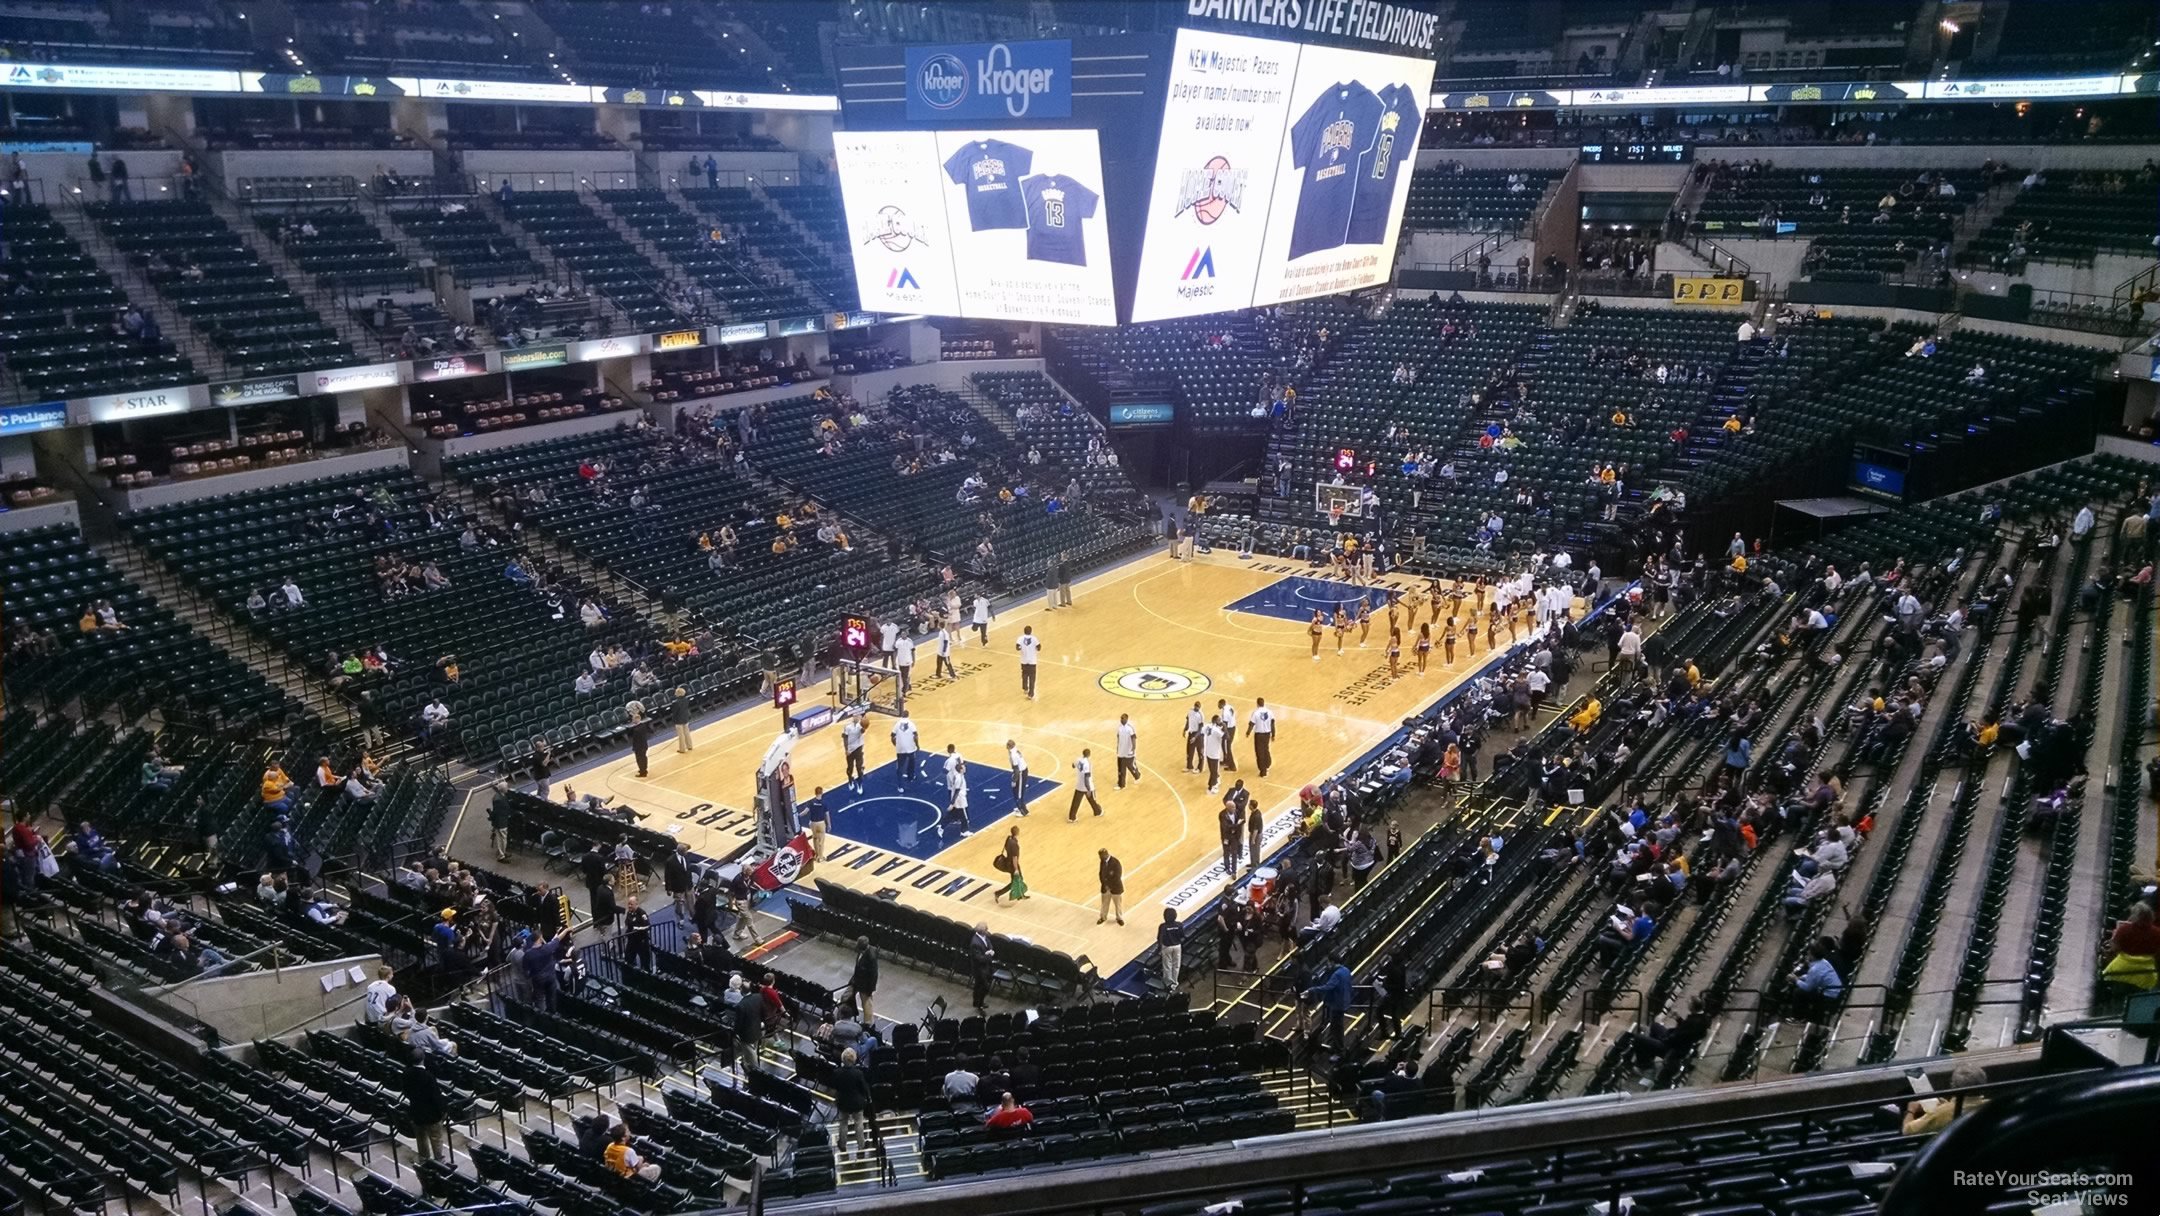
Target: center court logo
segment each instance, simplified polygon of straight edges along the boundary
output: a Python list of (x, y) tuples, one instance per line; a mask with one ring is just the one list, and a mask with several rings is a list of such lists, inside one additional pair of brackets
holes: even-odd
[(1202, 693), (1211, 687), (1212, 680), (1204, 673), (1189, 668), (1160, 665), (1143, 665), (1120, 668), (1105, 673), (1097, 682), (1103, 690), (1117, 696), (1139, 700), (1167, 700)]

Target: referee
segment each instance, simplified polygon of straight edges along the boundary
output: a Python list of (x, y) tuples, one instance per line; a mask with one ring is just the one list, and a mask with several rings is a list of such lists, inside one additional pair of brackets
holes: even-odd
[(1264, 698), (1256, 698), (1255, 706), (1247, 722), (1247, 732), (1253, 746), (1258, 775), (1263, 778), (1267, 776), (1271, 763), (1271, 749), (1275, 726), (1275, 716), (1267, 707)]

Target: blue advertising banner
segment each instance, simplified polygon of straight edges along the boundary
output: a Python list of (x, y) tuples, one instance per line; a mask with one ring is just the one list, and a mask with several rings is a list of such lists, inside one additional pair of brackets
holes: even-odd
[(1866, 493), (1899, 498), (1904, 497), (1906, 476), (1904, 471), (1869, 462), (1856, 460), (1852, 463), (1849, 484), (1850, 488)]
[(62, 401), (0, 407), (0, 436), (25, 434), (60, 428), (67, 425), (66, 403)]
[(1175, 406), (1170, 403), (1122, 403), (1109, 405), (1108, 424), (1112, 428), (1171, 425), (1175, 419)]
[(906, 116), (909, 121), (995, 121), (1071, 117), (1072, 45), (1068, 39), (1023, 42), (916, 46), (906, 47)]

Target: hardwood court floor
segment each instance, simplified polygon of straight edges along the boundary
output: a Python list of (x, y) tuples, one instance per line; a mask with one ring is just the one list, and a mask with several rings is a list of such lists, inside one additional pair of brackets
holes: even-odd
[[(1035, 777), (1058, 785), (1034, 798), (1029, 818), (1013, 818), (1009, 795), (975, 801), (973, 836), (944, 839), (928, 828), (943, 804), (940, 788), (925, 780), (914, 797), (892, 782), (889, 716), (871, 715), (866, 728), (872, 794), (851, 809), (837, 727), (802, 738), (792, 760), (799, 800), (823, 785), (837, 821), (815, 875), (870, 891), (895, 887), (904, 902), (1094, 960), (1105, 976), (1146, 949), (1168, 899), (1196, 909), (1223, 880), (1217, 822), (1221, 796), (1207, 793), (1205, 775), (1184, 773), (1183, 715), (1196, 699), (1211, 713), (1221, 697), (1238, 710), (1237, 772), (1270, 816), (1268, 850), (1286, 837), (1298, 789), (1343, 767), (1491, 656), (1482, 645), (1446, 665), (1436, 644), (1426, 676), (1416, 674), (1408, 623), (1401, 676), (1388, 677), (1383, 611), (1363, 649), (1354, 623), (1340, 657), (1330, 629), (1313, 661), (1304, 622), (1226, 607), (1275, 586), (1276, 607), (1360, 590), (1313, 579), (1304, 565), (1218, 553), (1181, 563), (1161, 554), (1125, 564), (1075, 585), (1075, 607), (1048, 612), (1040, 595), (995, 619), (986, 648), (971, 633), (956, 655), (958, 679), (917, 679), (909, 704), (931, 772), (947, 743), (957, 744), (980, 788), (1010, 788), (1004, 742), (1017, 739)], [(679, 754), (666, 733), (652, 741), (649, 778), (639, 779), (627, 756), (569, 780), (613, 794), (652, 815), (646, 826), (679, 834), (694, 850), (719, 852), (748, 836), (753, 767), (778, 730), (778, 712), (758, 707), (697, 729), (691, 754)], [(1126, 926), (1097, 925), (1097, 849), (1105, 846), (1125, 864)], [(1030, 899), (1017, 903), (994, 901), (1006, 878), (991, 865), (1012, 823), (1019, 823)], [(1259, 779), (1244, 728), (1256, 696), (1265, 696), (1279, 723), (1270, 775)], [(1075, 757), (1091, 747), (1104, 814), (1067, 821)], [(1143, 781), (1117, 790), (1113, 731), (1120, 712), (1133, 716)], [(1030, 624), (1043, 640), (1037, 700), (1022, 697), (1014, 639)], [(931, 670), (931, 649), (925, 646), (916, 672)]]

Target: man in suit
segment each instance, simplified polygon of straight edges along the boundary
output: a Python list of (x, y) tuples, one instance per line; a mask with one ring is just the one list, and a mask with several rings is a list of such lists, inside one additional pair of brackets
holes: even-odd
[(1122, 863), (1105, 848), (1098, 848), (1098, 867), (1101, 905), (1097, 923), (1102, 924), (1114, 914), (1117, 924), (1122, 926), (1122, 900), (1124, 892)]

